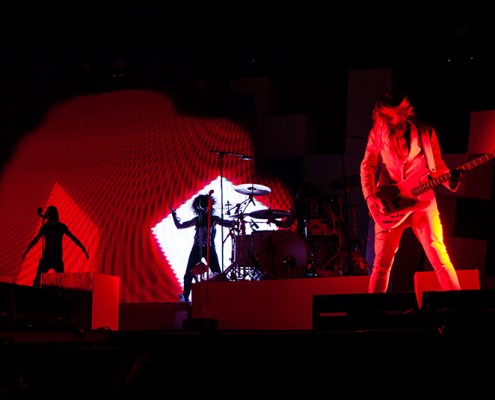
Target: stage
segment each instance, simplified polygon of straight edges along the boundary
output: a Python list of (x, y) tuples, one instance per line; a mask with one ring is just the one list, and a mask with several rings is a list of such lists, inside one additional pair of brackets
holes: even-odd
[[(172, 395), (178, 391), (185, 396), (208, 395), (226, 396), (293, 395), (297, 392), (309, 396), (345, 392), (349, 395), (378, 394), (383, 390), (367, 385), (385, 370), (387, 378), (407, 382), (395, 389), (397, 396), (440, 389), (449, 396), (464, 387), (472, 394), (490, 383), (480, 379), (486, 370), (479, 357), (490, 359), (495, 353), (493, 338), (495, 334), (495, 290), (466, 289), (456, 292), (422, 291), (422, 308), (418, 306), (416, 291), (375, 295), (366, 293), (368, 277), (352, 277), (291, 279), (266, 281), (204, 282), (194, 286), (192, 305), (178, 302), (162, 303), (125, 303), (119, 305), (119, 329), (95, 325), (91, 314), (95, 301), (88, 291), (54, 287), (37, 289), (9, 284), (2, 285), (0, 344), (0, 394), (9, 393), (1, 398), (90, 398), (98, 395), (108, 399), (130, 399)], [(439, 377), (451, 379), (456, 376), (456, 390), (439, 384)], [(476, 274), (471, 271), (460, 275), (476, 286)], [(115, 309), (111, 304), (105, 303), (108, 310)], [(417, 281), (428, 281), (428, 274)]]

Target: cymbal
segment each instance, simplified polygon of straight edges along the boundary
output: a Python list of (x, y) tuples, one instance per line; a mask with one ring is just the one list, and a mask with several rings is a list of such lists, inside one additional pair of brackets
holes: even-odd
[(258, 196), (265, 195), (271, 193), (271, 189), (266, 186), (265, 186), (258, 184), (242, 184), (235, 187), (234, 186), (234, 190), (240, 194)]
[(360, 176), (358, 175), (346, 175), (348, 176), (343, 176), (335, 179), (331, 181), (329, 185), (331, 188), (338, 189), (344, 189), (353, 188), (359, 186), (361, 182), (360, 181)]
[(273, 218), (275, 219), (287, 217), (290, 213), (289, 212), (284, 210), (268, 209), (265, 209), (261, 210), (257, 210), (250, 213), (248, 215), (254, 218), (261, 219), (268, 219)]

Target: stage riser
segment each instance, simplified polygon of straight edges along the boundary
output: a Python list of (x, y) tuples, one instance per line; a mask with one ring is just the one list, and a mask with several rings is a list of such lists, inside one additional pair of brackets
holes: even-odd
[(222, 282), (204, 282), (193, 284), (192, 309), (192, 317), (217, 320), (219, 329), (289, 330), (301, 330), (312, 329), (312, 306), (313, 296), (319, 294), (367, 293), (369, 277), (365, 276), (350, 276), (348, 277), (288, 279), (252, 281)]

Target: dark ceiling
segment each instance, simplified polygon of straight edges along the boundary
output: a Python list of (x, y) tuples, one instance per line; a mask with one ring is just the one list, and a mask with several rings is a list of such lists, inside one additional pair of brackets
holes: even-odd
[[(109, 90), (120, 87), (138, 87), (165, 88), (186, 94), (195, 90), (198, 79), (214, 82), (221, 91), (229, 79), (248, 77), (268, 77), (281, 88), (283, 112), (308, 112), (322, 125), (342, 124), (337, 116), (346, 104), (346, 77), (350, 70), (377, 68), (393, 68), (396, 86), (417, 100), (426, 117), (435, 120), (435, 112), (449, 105), (455, 115), (461, 110), (490, 108), (495, 105), (492, 50), (490, 44), (494, 37), (489, 11), (470, 7), (420, 7), (419, 3), (410, 3), (411, 10), (401, 6), (378, 7), (372, 4), (339, 6), (309, 1), (293, 4), (278, 2), (201, 2), (174, 1), (153, 4), (116, 2), (110, 3), (5, 3), (0, 6), (2, 103), (4, 131), (13, 138), (29, 127), (50, 103), (73, 95)], [(3, 139), (6, 146), (14, 139)]]

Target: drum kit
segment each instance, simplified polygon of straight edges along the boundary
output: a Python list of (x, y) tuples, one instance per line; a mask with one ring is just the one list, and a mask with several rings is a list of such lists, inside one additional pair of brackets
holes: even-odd
[[(280, 233), (272, 230), (253, 230), (251, 235), (246, 233), (247, 217), (251, 217), (249, 223), (252, 228), (257, 227), (263, 219), (267, 223), (271, 221), (289, 216), (289, 211), (274, 209), (263, 209), (245, 213), (247, 207), (252, 201), (254, 196), (263, 196), (271, 193), (271, 189), (266, 186), (257, 184), (245, 184), (234, 187), (235, 192), (248, 196), (243, 202), (230, 208), (231, 205), (227, 202), (227, 213), (235, 221), (230, 233), (232, 240), (232, 264), (215, 279), (234, 281), (241, 280), (255, 280), (280, 278), (278, 268), (286, 268), (291, 270), (290, 272), (303, 262), (301, 247), (295, 248), (289, 243), (280, 243)], [(294, 251), (299, 252), (294, 255)]]
[[(227, 215), (235, 221), (229, 235), (232, 239), (232, 264), (213, 279), (230, 281), (247, 280), (280, 279), (322, 276), (344, 276), (348, 270), (346, 265), (349, 261), (345, 247), (345, 236), (343, 230), (342, 213), (335, 209), (335, 204), (323, 208), (327, 213), (321, 218), (309, 218), (304, 220), (305, 225), (304, 236), (290, 229), (270, 230), (258, 230), (260, 224), (265, 223), (270, 224), (275, 220), (283, 219), (290, 215), (290, 211), (275, 209), (263, 209), (245, 213), (247, 206), (251, 203), (254, 196), (264, 196), (271, 193), (271, 189), (263, 185), (255, 184), (244, 184), (233, 187), (236, 192), (247, 196), (246, 200), (232, 207), (227, 201)], [(248, 222), (253, 229), (251, 234), (246, 234), (246, 226)], [(343, 204), (338, 204), (340, 210)]]

